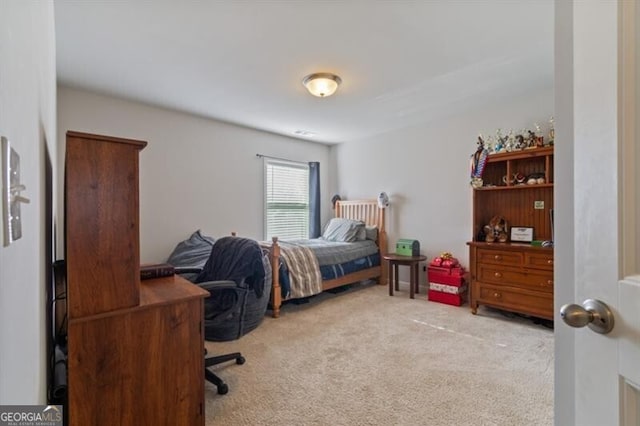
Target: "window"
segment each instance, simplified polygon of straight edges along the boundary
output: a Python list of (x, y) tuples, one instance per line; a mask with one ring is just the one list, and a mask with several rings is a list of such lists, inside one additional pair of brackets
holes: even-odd
[(265, 238), (270, 241), (273, 236), (283, 239), (299, 239), (308, 238), (309, 234), (309, 168), (307, 164), (265, 159)]

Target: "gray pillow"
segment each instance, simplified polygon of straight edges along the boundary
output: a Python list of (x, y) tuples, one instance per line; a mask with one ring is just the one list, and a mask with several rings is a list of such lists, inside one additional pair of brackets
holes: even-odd
[(378, 235), (378, 231), (377, 227), (373, 226), (366, 226), (365, 229), (366, 239), (368, 240), (377, 241)]
[(357, 240), (358, 234), (365, 226), (364, 222), (348, 219), (338, 218), (331, 219), (323, 233), (322, 238), (329, 241), (342, 242), (352, 242)]

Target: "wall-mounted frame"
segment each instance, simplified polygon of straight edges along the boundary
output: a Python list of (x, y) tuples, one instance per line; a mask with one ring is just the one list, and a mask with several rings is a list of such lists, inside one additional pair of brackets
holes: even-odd
[(533, 240), (533, 234), (534, 228), (530, 227), (511, 227), (511, 233), (510, 238), (512, 242), (524, 242), (531, 243)]

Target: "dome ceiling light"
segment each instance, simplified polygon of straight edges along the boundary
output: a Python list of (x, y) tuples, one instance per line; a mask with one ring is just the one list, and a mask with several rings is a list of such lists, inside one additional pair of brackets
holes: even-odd
[(302, 81), (303, 84), (312, 95), (319, 97), (327, 97), (332, 95), (337, 90), (338, 86), (342, 81), (339, 76), (329, 73), (316, 73), (306, 76)]

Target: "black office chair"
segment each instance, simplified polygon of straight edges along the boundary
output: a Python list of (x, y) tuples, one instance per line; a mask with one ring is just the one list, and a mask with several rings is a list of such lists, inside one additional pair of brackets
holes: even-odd
[[(211, 293), (204, 301), (204, 317), (205, 339), (209, 341), (226, 341), (238, 339), (260, 325), (266, 312), (271, 284), (271, 268), (268, 256), (255, 240), (238, 237), (224, 237), (214, 243), (207, 261), (196, 277), (192, 281)], [(205, 378), (216, 386), (219, 394), (227, 394), (228, 387), (221, 378), (207, 368), (233, 359), (241, 365), (246, 361), (240, 352), (217, 356), (205, 356)], [(178, 273), (193, 273), (195, 269), (176, 267)]]

